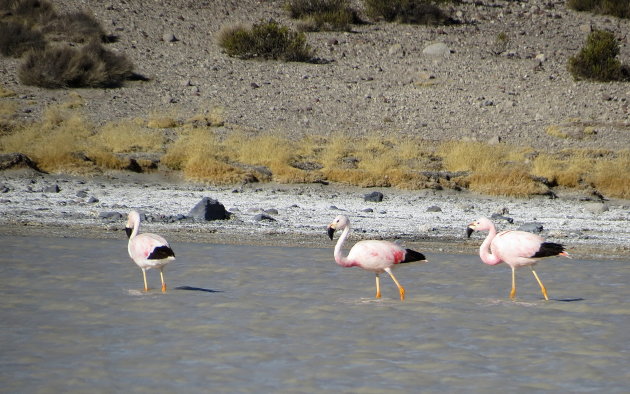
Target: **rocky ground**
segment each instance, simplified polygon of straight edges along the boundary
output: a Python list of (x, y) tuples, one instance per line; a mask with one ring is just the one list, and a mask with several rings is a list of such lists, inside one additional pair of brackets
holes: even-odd
[[(133, 208), (145, 214), (144, 231), (164, 234), (173, 244), (186, 241), (216, 243), (255, 244), (294, 246), (332, 247), (333, 243), (326, 237), (326, 227), (338, 213), (348, 215), (355, 231), (350, 240), (381, 239), (395, 240), (430, 253), (475, 253), (483, 238), (479, 233), (468, 239), (464, 238), (467, 224), (481, 216), (493, 216), (499, 229), (523, 229), (538, 232), (548, 240), (565, 244), (572, 254), (580, 258), (627, 258), (630, 254), (630, 201), (595, 201), (590, 196), (567, 193), (554, 200), (544, 197), (525, 199), (498, 199), (461, 192), (425, 190), (421, 191), (401, 191), (386, 189), (366, 189), (317, 184), (305, 185), (251, 184), (236, 188), (212, 187), (179, 181), (175, 173), (168, 177), (163, 174), (142, 175), (119, 172), (96, 178), (47, 175), (28, 169), (0, 172), (0, 235), (27, 235), (73, 237), (119, 238), (124, 244), (126, 215)], [(190, 211), (205, 197), (216, 199), (230, 214), (230, 219), (209, 221), (194, 218)], [(376, 191), (385, 195), (380, 202), (366, 201), (365, 195)]]
[[(81, 89), (77, 92), (85, 99), (85, 112), (96, 123), (161, 114), (183, 119), (221, 107), (228, 125), (255, 130), (272, 130), (294, 135), (343, 132), (352, 135), (370, 133), (419, 135), (429, 140), (465, 139), (499, 141), (555, 150), (567, 147), (617, 148), (630, 143), (630, 83), (575, 82), (566, 70), (567, 59), (578, 52), (592, 28), (613, 31), (619, 40), (622, 62), (630, 65), (630, 20), (575, 12), (565, 7), (565, 0), (467, 0), (446, 9), (461, 25), (430, 27), (370, 21), (354, 27), (352, 32), (308, 33), (308, 43), (315, 49), (319, 64), (266, 61), (244, 61), (226, 56), (214, 40), (224, 26), (273, 19), (290, 26), (296, 25), (282, 8), (283, 1), (246, 0), (242, 1), (118, 1), (70, 0), (55, 3), (59, 11), (90, 10), (118, 40), (108, 47), (125, 54), (134, 62), (136, 71), (150, 79), (146, 82), (130, 82), (120, 89)], [(24, 119), (38, 117), (45, 105), (65, 100), (69, 92), (22, 86), (17, 81), (18, 60), (0, 58), (0, 84), (15, 92)], [(551, 125), (566, 125), (570, 138), (548, 136), (544, 130)], [(433, 43), (444, 43), (448, 51), (428, 55), (424, 50)], [(594, 127), (595, 134), (584, 135), (580, 130), (586, 125)], [(354, 8), (362, 11), (362, 1), (353, 1)], [(500, 33), (506, 34), (507, 40), (498, 44)]]

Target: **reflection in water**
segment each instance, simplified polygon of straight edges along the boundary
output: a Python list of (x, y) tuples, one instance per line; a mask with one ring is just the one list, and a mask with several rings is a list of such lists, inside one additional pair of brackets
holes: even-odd
[(623, 392), (630, 383), (626, 371), (630, 355), (629, 262), (552, 259), (541, 263), (538, 270), (553, 300), (543, 301), (536, 280), (521, 278), (516, 302), (508, 300), (510, 273), (508, 266), (488, 267), (476, 256), (428, 255), (429, 264), (407, 264), (396, 269), (407, 290), (407, 300), (400, 302), (394, 283), (383, 282), (383, 299), (373, 299), (374, 275), (359, 269), (343, 269), (334, 263), (331, 249), (301, 249), (220, 245), (177, 244), (178, 259), (166, 269), (173, 287), (163, 294), (158, 287), (144, 293), (137, 282), (137, 268), (127, 255), (126, 241), (2, 237), (0, 263), (0, 382), (5, 392), (110, 392), (149, 391), (166, 392), (310, 392), (315, 391), (360, 392), (370, 391), (413, 392), (582, 391)]

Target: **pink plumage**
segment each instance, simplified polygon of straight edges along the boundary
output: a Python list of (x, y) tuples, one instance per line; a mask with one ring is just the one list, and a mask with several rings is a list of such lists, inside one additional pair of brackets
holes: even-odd
[(357, 242), (351, 249), (347, 256), (343, 256), (343, 246), (350, 232), (350, 225), (348, 217), (343, 215), (339, 215), (334, 220), (327, 228), (328, 235), (332, 241), (335, 230), (343, 230), (342, 234), (338, 240), (335, 247), (334, 254), (335, 261), (340, 265), (344, 267), (359, 267), (375, 273), (376, 277), (376, 298), (381, 298), (379, 273), (387, 272), (397, 286), (399, 290), (401, 300), (405, 299), (405, 290), (392, 273), (392, 269), (395, 265), (417, 261), (427, 262), (423, 254), (410, 249), (406, 249), (392, 242), (379, 240), (366, 240)]
[(533, 274), (540, 286), (543, 295), (547, 301), (549, 299), (547, 291), (534, 269), (535, 264), (541, 259), (545, 257), (559, 256), (570, 257), (565, 250), (564, 246), (558, 243), (546, 242), (539, 236), (529, 232), (509, 230), (497, 233), (495, 226), (492, 221), (486, 218), (481, 218), (468, 225), (467, 232), (468, 238), (475, 231), (488, 231), (488, 235), (479, 248), (480, 257), (483, 262), (490, 265), (496, 265), (504, 262), (510, 266), (512, 270), (512, 289), (509, 298), (514, 299), (516, 295), (515, 269), (525, 266), (530, 266)]
[(142, 271), (144, 283), (144, 290), (148, 291), (146, 275), (146, 271), (152, 268), (159, 268), (160, 274), (162, 285), (162, 291), (165, 292), (166, 288), (163, 271), (165, 265), (175, 259), (175, 254), (165, 239), (159, 235), (150, 233), (138, 234), (140, 223), (140, 214), (136, 211), (131, 211), (128, 216), (128, 220), (125, 229), (129, 238), (128, 247), (129, 254), (133, 261), (139, 266)]

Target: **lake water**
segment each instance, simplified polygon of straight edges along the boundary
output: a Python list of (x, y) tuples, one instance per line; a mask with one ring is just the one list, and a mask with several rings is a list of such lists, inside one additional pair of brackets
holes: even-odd
[(510, 271), (508, 265), (486, 266), (475, 256), (440, 255), (425, 251), (430, 263), (401, 265), (395, 272), (407, 291), (407, 300), (400, 302), (396, 287), (386, 274), (381, 276), (383, 299), (374, 300), (374, 275), (358, 268), (346, 269), (334, 264), (331, 249), (292, 248), (174, 243), (177, 260), (165, 269), (168, 293), (160, 293), (158, 271), (149, 271), (150, 293), (142, 293), (142, 273), (127, 256), (125, 240), (0, 237), (0, 391), (29, 393), (114, 392), (202, 392), (231, 393), (254, 392), (450, 393), (527, 392), (627, 392), (630, 385), (630, 288), (630, 266), (627, 261), (603, 261), (552, 259), (539, 264), (537, 271), (547, 287), (551, 300), (545, 303), (530, 270), (524, 268), (517, 273), (517, 302), (509, 301)]

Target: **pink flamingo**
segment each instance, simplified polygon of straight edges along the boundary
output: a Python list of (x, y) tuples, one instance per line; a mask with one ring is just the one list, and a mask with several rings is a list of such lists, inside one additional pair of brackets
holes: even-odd
[(125, 230), (129, 238), (128, 247), (128, 251), (130, 256), (142, 271), (144, 283), (144, 292), (148, 291), (146, 275), (146, 271), (152, 268), (159, 268), (162, 285), (162, 291), (166, 292), (166, 286), (163, 273), (164, 266), (175, 259), (175, 255), (168, 243), (164, 238), (156, 234), (148, 233), (138, 234), (140, 223), (140, 216), (138, 212), (134, 210), (129, 213)]
[(344, 243), (350, 232), (349, 217), (339, 214), (327, 228), (328, 235), (332, 241), (335, 230), (343, 230), (341, 235), (336, 244), (334, 251), (334, 256), (336, 263), (344, 267), (352, 267), (357, 266), (366, 270), (374, 272), (376, 276), (376, 298), (381, 298), (380, 283), (379, 273), (387, 272), (397, 286), (399, 290), (401, 301), (405, 299), (405, 290), (396, 278), (392, 272), (392, 267), (397, 264), (407, 263), (416, 261), (425, 262), (427, 261), (423, 254), (410, 249), (406, 249), (392, 242), (379, 240), (365, 240), (357, 242), (351, 249), (347, 256), (343, 256), (342, 250)]
[(481, 218), (468, 225), (467, 232), (468, 238), (475, 230), (490, 232), (479, 248), (480, 259), (486, 264), (495, 265), (504, 262), (512, 268), (512, 288), (509, 298), (514, 299), (516, 295), (516, 287), (515, 272), (517, 268), (524, 266), (530, 266), (532, 272), (540, 287), (545, 300), (549, 300), (547, 291), (534, 269), (535, 264), (542, 258), (556, 256), (562, 256), (570, 258), (563, 245), (556, 243), (546, 242), (540, 237), (530, 232), (509, 230), (497, 233), (495, 226), (492, 221), (486, 218)]

